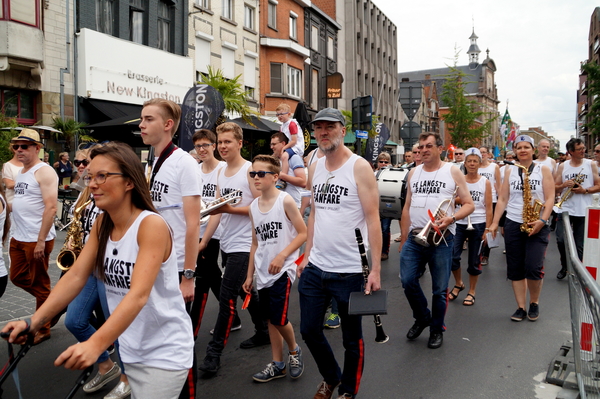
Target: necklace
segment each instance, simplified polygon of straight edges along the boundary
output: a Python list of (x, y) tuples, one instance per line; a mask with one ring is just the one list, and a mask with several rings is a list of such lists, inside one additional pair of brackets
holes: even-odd
[[(136, 211), (132, 211), (132, 212), (127, 222), (126, 223), (125, 228), (124, 226), (123, 231), (126, 231), (130, 221), (132, 217), (135, 212)], [(116, 247), (118, 242), (119, 241), (115, 242), (114, 247), (112, 253), (114, 256), (118, 255), (118, 251)]]

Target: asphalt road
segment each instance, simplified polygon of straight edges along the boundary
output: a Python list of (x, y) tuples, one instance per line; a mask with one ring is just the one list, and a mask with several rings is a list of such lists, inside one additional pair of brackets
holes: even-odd
[[(400, 285), (399, 275), (399, 256), (394, 242), (389, 260), (383, 262), (382, 280), (384, 288), (389, 290), (389, 314), (382, 317), (384, 329), (391, 339), (385, 344), (374, 343), (375, 331), (371, 316), (363, 319), (366, 359), (359, 397), (372, 399), (379, 398), (490, 398), (556, 398), (559, 387), (543, 383), (548, 366), (562, 344), (571, 338), (567, 281), (558, 281), (555, 276), (559, 268), (555, 238), (553, 233), (546, 256), (546, 275), (540, 303), (540, 318), (535, 322), (513, 322), (509, 319), (516, 307), (510, 283), (506, 278), (503, 247), (492, 250), (490, 260), (479, 280), (476, 303), (472, 308), (461, 305), (467, 291), (461, 292), (457, 300), (449, 304), (446, 320), (447, 331), (444, 335), (444, 345), (435, 351), (427, 348), (427, 331), (415, 341), (407, 341), (405, 336), (413, 321), (411, 312)], [(270, 361), (270, 347), (239, 350), (239, 343), (253, 334), (251, 321), (246, 311), (240, 311), (243, 329), (232, 333), (221, 361), (222, 367), (214, 377), (198, 379), (198, 398), (312, 398), (321, 379), (309, 350), (305, 348), (305, 372), (299, 380), (281, 379), (262, 384), (253, 382), (251, 377)], [(23, 399), (64, 398), (80, 373), (54, 367), (53, 362), (60, 352), (76, 341), (60, 321), (52, 330), (52, 339), (32, 349), (19, 364)], [(32, 314), (35, 300), (9, 283), (8, 291), (0, 300), (0, 323)], [(210, 297), (197, 343), (196, 354), (202, 360), (216, 316), (217, 300)], [(290, 319), (294, 326), (300, 345), (298, 297), (296, 291), (291, 300)], [(341, 329), (325, 331), (340, 361), (342, 357)], [(14, 382), (10, 379), (3, 384), (4, 398), (17, 398)], [(75, 398), (103, 398), (112, 387), (112, 383), (95, 394), (78, 393)], [(0, 364), (7, 360), (7, 345), (0, 343)], [(428, 271), (421, 280), (426, 292), (430, 292), (430, 277)], [(58, 269), (51, 264), (52, 282), (58, 279)], [(54, 253), (60, 249), (65, 233), (60, 233)], [(394, 237), (398, 232), (398, 224), (394, 222), (391, 229)]]

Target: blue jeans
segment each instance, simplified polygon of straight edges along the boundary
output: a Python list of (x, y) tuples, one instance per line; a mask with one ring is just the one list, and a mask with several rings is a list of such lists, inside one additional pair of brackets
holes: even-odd
[(389, 254), (390, 245), (391, 237), (391, 233), (390, 229), (392, 220), (391, 218), (380, 218), (382, 233), (382, 254)]
[[(452, 255), (454, 236), (450, 233), (446, 238), (447, 245), (443, 242), (438, 246), (425, 247), (415, 243), (413, 234), (409, 233), (409, 237), (403, 246), (400, 259), (400, 277), (405, 294), (413, 312), (413, 316), (417, 323), (424, 325), (430, 325), (430, 332), (441, 332), (445, 331), (444, 319), (447, 306), (447, 291), (451, 270)], [(419, 282), (420, 266), (428, 262), (432, 279), (432, 310), (428, 310), (428, 304)]]
[[(239, 295), (244, 299), (246, 295), (241, 288), (246, 279), (248, 266), (249, 256), (249, 252), (227, 253), (221, 251), (222, 259), (225, 268), (221, 284), (219, 303), (219, 310), (216, 321), (212, 338), (208, 345), (206, 353), (207, 357), (220, 357), (227, 342), (234, 319), (237, 315), (236, 311), (237, 299)], [(268, 335), (268, 328), (266, 319), (261, 315), (258, 302), (258, 294), (254, 288), (252, 294), (252, 298), (248, 306), (248, 310), (257, 332)]]
[[(90, 275), (85, 285), (82, 290), (68, 306), (65, 321), (65, 326), (75, 337), (80, 342), (85, 342), (97, 331), (91, 324), (92, 312), (97, 309), (100, 302), (97, 285), (97, 280), (94, 275)], [(97, 360), (97, 364), (106, 361), (109, 357), (108, 352), (104, 351)]]
[(463, 243), (468, 237), (468, 266), (467, 271), (469, 275), (476, 276), (482, 274), (481, 259), (483, 255), (483, 248), (481, 246), (482, 240), (482, 236), (485, 230), (486, 223), (473, 224), (474, 230), (467, 230), (467, 225), (457, 224), (456, 227), (456, 233), (454, 239), (452, 262), (452, 271), (460, 269)]
[[(340, 382), (339, 395), (346, 393), (354, 395), (358, 392), (364, 363), (364, 343), (362, 333), (362, 316), (348, 316), (348, 305), (350, 293), (364, 290), (364, 279), (361, 273), (335, 273), (325, 272), (310, 263), (302, 272), (299, 282), (298, 288), (300, 300), (301, 318), (301, 334), (313, 357), (320, 372), (327, 384), (336, 385)], [(343, 373), (341, 370), (333, 352), (323, 332), (323, 320), (329, 303), (332, 298), (337, 302), (341, 321), (343, 344), (345, 351)]]

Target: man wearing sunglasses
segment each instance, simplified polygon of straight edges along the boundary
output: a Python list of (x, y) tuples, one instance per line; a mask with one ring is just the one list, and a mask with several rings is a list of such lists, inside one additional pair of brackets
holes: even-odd
[[(344, 116), (338, 109), (327, 108), (318, 112), (313, 121), (315, 136), (319, 149), (326, 155), (309, 166), (313, 204), (308, 222), (308, 234), (304, 260), (298, 267), (301, 316), (301, 333), (323, 377), (314, 399), (330, 399), (339, 384), (339, 398), (354, 398), (357, 393), (363, 371), (364, 359), (364, 346), (360, 316), (348, 314), (348, 308), (350, 293), (363, 291), (367, 294), (380, 289), (380, 276), (382, 235), (379, 217), (379, 193), (371, 165), (364, 159), (352, 153), (342, 142), (346, 133)], [(332, 298), (336, 300), (340, 313), (343, 342), (345, 350), (342, 371), (323, 332), (323, 321), (328, 303)], [(371, 270), (365, 287), (355, 231), (359, 227), (365, 242), (369, 244), (372, 253)]]
[[(405, 294), (412, 309), (415, 320), (414, 324), (407, 333), (407, 338), (414, 341), (426, 327), (430, 327), (429, 348), (434, 349), (441, 347), (445, 328), (444, 320), (447, 304), (447, 291), (451, 268), (455, 220), (466, 218), (474, 209), (474, 204), (467, 186), (465, 176), (458, 166), (441, 160), (442, 140), (438, 133), (424, 132), (419, 137), (419, 147), (422, 164), (412, 169), (408, 175), (407, 196), (401, 219), (401, 239), (400, 276)], [(433, 296), (430, 310), (419, 281), (423, 266), (428, 263), (431, 274)], [(434, 225), (426, 235), (430, 243), (428, 247), (418, 243), (415, 238), (431, 221)], [(455, 190), (462, 201), (462, 205), (455, 213), (453, 203)], [(442, 203), (440, 215), (436, 215), (436, 209)], [(435, 231), (440, 231), (444, 238), (440, 238)], [(440, 245), (432, 243), (433, 237)]]
[[(17, 137), (11, 140), (12, 147), (16, 153), (18, 160), (23, 163), (23, 168), (17, 175), (15, 182), (13, 208), (13, 225), (14, 233), (10, 243), (9, 255), (11, 260), (10, 277), (13, 284), (25, 290), (36, 298), (36, 310), (44, 303), (51, 291), (50, 280), (48, 273), (49, 256), (52, 251), (56, 234), (53, 222), (57, 208), (58, 186), (58, 176), (51, 166), (41, 161), (39, 154), (42, 145), (38, 132), (31, 129), (22, 129)], [(40, 343), (50, 338), (50, 330), (51, 324), (49, 320), (36, 334), (34, 338), (34, 344)]]

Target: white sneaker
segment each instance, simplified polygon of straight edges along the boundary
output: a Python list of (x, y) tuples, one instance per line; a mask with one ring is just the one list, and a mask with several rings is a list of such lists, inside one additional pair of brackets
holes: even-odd
[(109, 393), (109, 394), (104, 397), (104, 399), (124, 399), (130, 396), (131, 394), (131, 390), (130, 385), (124, 382), (120, 381)]

